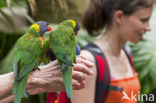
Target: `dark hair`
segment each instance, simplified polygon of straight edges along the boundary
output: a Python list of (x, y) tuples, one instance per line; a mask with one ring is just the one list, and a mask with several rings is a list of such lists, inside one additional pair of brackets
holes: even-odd
[(152, 6), (154, 2), (154, 0), (90, 0), (90, 1), (85, 12), (84, 13), (82, 20), (83, 25), (91, 35), (95, 35), (99, 34), (99, 31), (105, 26), (109, 27), (110, 26), (112, 22), (112, 18), (114, 14), (114, 12), (118, 10), (122, 10), (124, 14), (129, 15), (130, 15), (136, 11), (139, 7), (143, 7), (147, 8)]

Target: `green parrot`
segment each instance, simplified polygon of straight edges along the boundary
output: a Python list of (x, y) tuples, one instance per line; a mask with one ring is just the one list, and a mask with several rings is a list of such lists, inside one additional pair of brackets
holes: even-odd
[(28, 30), (23, 36), (19, 38), (15, 45), (15, 50), (13, 60), (13, 67), (12, 65), (14, 72), (14, 77), (15, 77), (14, 81), (13, 94), (15, 95), (14, 99), (14, 103), (20, 103), (22, 98), (23, 93), (24, 95), (26, 85), (29, 75), (30, 72), (34, 69), (36, 69), (44, 57), (43, 57), (45, 53), (43, 52), (47, 51), (45, 49), (49, 50), (48, 49), (48, 42), (44, 43), (43, 38), (44, 33), (48, 31), (52, 31), (51, 27), (49, 26), (48, 22), (43, 21), (39, 21), (31, 26)]
[(58, 28), (49, 34), (50, 45), (50, 49), (51, 47), (53, 53), (55, 54), (56, 58), (59, 62), (63, 78), (66, 92), (67, 93), (67, 97), (71, 99), (69, 100), (72, 100), (72, 65), (73, 67), (72, 63), (75, 61), (76, 57), (76, 41), (75, 36), (77, 36), (77, 34), (80, 28), (78, 23), (73, 20), (70, 19), (70, 20), (63, 21), (58, 27)]

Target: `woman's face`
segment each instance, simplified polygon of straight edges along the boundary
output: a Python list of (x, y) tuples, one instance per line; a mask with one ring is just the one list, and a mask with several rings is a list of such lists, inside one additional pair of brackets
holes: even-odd
[(153, 9), (153, 7), (149, 7), (151, 8), (141, 8), (137, 10), (137, 11), (132, 14), (128, 16), (124, 16), (123, 20), (122, 21), (120, 31), (122, 31), (121, 35), (123, 38), (124, 39), (127, 41), (129, 41), (135, 44), (139, 42), (141, 39), (142, 41), (143, 35), (143, 34), (147, 33), (146, 32), (151, 30), (149, 20), (151, 16)]

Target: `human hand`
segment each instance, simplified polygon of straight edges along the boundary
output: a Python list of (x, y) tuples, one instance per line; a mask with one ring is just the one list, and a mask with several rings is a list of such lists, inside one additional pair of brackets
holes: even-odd
[[(57, 60), (54, 61), (48, 64), (43, 66), (39, 66), (40, 70), (38, 71), (31, 72), (30, 75), (26, 89), (29, 94), (34, 95), (32, 94), (37, 94), (43, 92), (56, 92), (61, 91), (65, 89), (64, 87), (64, 83), (62, 78), (62, 74), (60, 70), (60, 67)], [(76, 62), (77, 63), (73, 64), (72, 77), (72, 82), (73, 88), (74, 90), (78, 90), (84, 88), (85, 84), (85, 81), (86, 75), (91, 75), (94, 73), (89, 68), (93, 66), (93, 64), (86, 60), (82, 58), (76, 58)]]

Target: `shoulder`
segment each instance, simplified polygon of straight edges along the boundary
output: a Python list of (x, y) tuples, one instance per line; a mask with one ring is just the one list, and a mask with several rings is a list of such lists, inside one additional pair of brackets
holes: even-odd
[(94, 63), (95, 61), (95, 59), (92, 53), (87, 50), (81, 50), (81, 56), (85, 57), (86, 59)]
[[(96, 76), (97, 74), (96, 69), (96, 65), (94, 57), (89, 51), (85, 50), (81, 50), (81, 56), (85, 57), (86, 59), (87, 60), (95, 64), (94, 65), (91, 69), (93, 69), (93, 73), (94, 71), (93, 75), (89, 76), (86, 77), (86, 79), (85, 88), (81, 90), (77, 91), (74, 90), (73, 93), (73, 98), (74, 96), (72, 103), (81, 103), (79, 102), (88, 103), (94, 103), (94, 97), (96, 85)], [(88, 99), (89, 98), (91, 99)]]
[(86, 59), (87, 60), (93, 63), (94, 64), (93, 68), (92, 68), (95, 75), (92, 75), (96, 77), (95, 74), (96, 76), (96, 62), (94, 57), (92, 53), (87, 50), (81, 50), (81, 51), (80, 55)]

